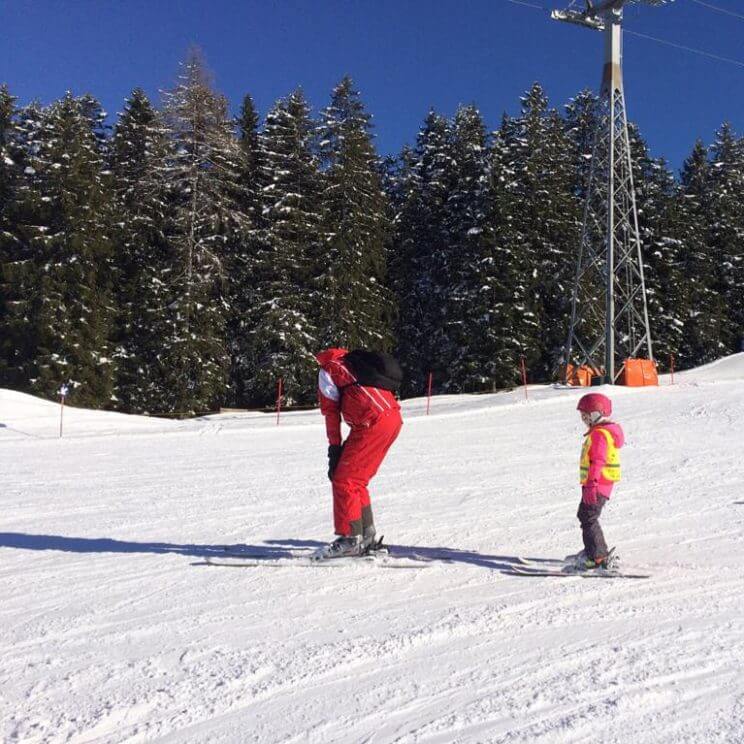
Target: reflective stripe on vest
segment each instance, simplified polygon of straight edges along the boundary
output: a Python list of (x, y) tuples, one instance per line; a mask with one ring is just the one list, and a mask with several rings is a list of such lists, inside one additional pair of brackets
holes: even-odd
[(590, 466), (590, 460), (589, 453), (592, 443), (591, 434), (594, 430), (600, 432), (605, 438), (607, 442), (607, 457), (606, 462), (601, 471), (602, 478), (611, 482), (618, 482), (621, 478), (621, 467), (620, 463), (619, 450), (616, 446), (611, 433), (606, 428), (598, 427), (593, 429), (586, 435), (581, 455), (580, 466), (580, 483), (583, 485), (587, 483)]

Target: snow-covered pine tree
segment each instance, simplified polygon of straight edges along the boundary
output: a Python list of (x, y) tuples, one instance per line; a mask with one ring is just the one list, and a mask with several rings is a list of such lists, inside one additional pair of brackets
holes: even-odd
[(161, 410), (176, 412), (212, 410), (223, 402), (227, 395), (229, 357), (226, 336), (228, 258), (241, 248), (250, 222), (240, 208), (245, 189), (241, 181), (241, 154), (225, 98), (214, 91), (210, 77), (198, 51), (192, 51), (187, 59), (175, 88), (164, 94), (164, 117), (171, 141), (171, 149), (164, 164), (170, 189), (170, 241), (174, 254), (173, 269), (169, 283), (170, 302), (167, 309), (172, 315), (173, 334), (163, 340), (161, 359), (165, 375)]
[(386, 247), (388, 273), (387, 286), (393, 294), (397, 311), (394, 323), (395, 350), (405, 373), (401, 391), (403, 395), (421, 395), (425, 364), (420, 353), (426, 351), (412, 341), (420, 331), (424, 319), (414, 314), (422, 309), (420, 298), (414, 294), (418, 281), (418, 271), (422, 269), (415, 261), (415, 253), (409, 251), (414, 245), (411, 224), (416, 219), (419, 188), (416, 156), (409, 146), (404, 146), (400, 155), (386, 158), (383, 184), (388, 197), (390, 230)]
[(485, 126), (479, 111), (473, 105), (458, 108), (452, 123), (452, 163), (456, 166), (453, 174), (451, 191), (446, 204), (446, 229), (448, 236), (449, 259), (448, 263), (449, 291), (444, 299), (446, 308), (447, 334), (451, 347), (448, 369), (450, 373), (449, 390), (472, 392), (491, 390), (513, 382), (517, 368), (514, 345), (510, 344), (511, 318), (510, 288), (505, 285), (511, 274), (510, 255), (504, 251), (502, 212), (503, 206), (498, 197), (504, 195), (502, 184), (501, 140), (497, 138), (497, 147), (489, 151)]
[(117, 123), (111, 144), (110, 162), (114, 177), (119, 225), (116, 234), (115, 268), (116, 272), (115, 292), (118, 310), (115, 336), (117, 367), (115, 394), (118, 408), (130, 412), (159, 412), (163, 410), (163, 392), (167, 379), (161, 358), (163, 341), (174, 335), (173, 319), (167, 308), (170, 301), (169, 286), (173, 270), (171, 250), (168, 238), (168, 196), (163, 163), (168, 152), (167, 135), (161, 119), (142, 90), (136, 88), (127, 100)]
[(262, 168), (259, 138), (259, 118), (251, 95), (245, 95), (237, 121), (240, 156), (240, 181), (242, 188), (240, 199), (240, 209), (247, 219), (243, 239), (230, 256), (229, 281), (227, 288), (230, 307), (227, 322), (228, 349), (230, 356), (230, 402), (234, 405), (243, 406), (248, 404), (247, 381), (252, 372), (251, 363), (251, 339), (249, 324), (251, 317), (251, 309), (255, 301), (255, 281), (256, 259), (261, 247), (261, 200)]
[(686, 310), (686, 299), (682, 280), (680, 254), (684, 233), (678, 210), (678, 185), (663, 160), (651, 157), (646, 144), (635, 125), (630, 124), (629, 132), (644, 269), (649, 318), (655, 358), (663, 370), (669, 366), (669, 355), (678, 353), (681, 341)]
[[(36, 349), (36, 336), (30, 330), (37, 303), (38, 289), (41, 280), (34, 259), (34, 240), (39, 239), (46, 229), (37, 218), (43, 205), (41, 193), (31, 187), (37, 177), (33, 165), (40, 150), (40, 139), (45, 123), (45, 113), (37, 103), (32, 103), (6, 119), (3, 162), (5, 173), (7, 199), (2, 208), (4, 225), (0, 231), (0, 286), (5, 304), (0, 321), (0, 385), (20, 390), (30, 390), (30, 380)], [(6, 112), (10, 108), (6, 99)]]
[(17, 123), (16, 98), (11, 95), (7, 85), (0, 85), (0, 387), (6, 386), (13, 381), (8, 377), (14, 353), (10, 345), (11, 338), (7, 333), (6, 322), (6, 303), (10, 298), (2, 272), (4, 264), (18, 252), (18, 238), (14, 231), (16, 205), (20, 176), (22, 172), (22, 152), (18, 146), (16, 129)]
[(505, 119), (501, 132), (508, 154), (507, 167), (512, 173), (508, 191), (511, 202), (509, 219), (512, 244), (518, 269), (517, 304), (519, 315), (517, 340), (526, 358), (533, 379), (549, 379), (557, 370), (566, 337), (576, 253), (580, 232), (580, 205), (574, 193), (576, 179), (571, 146), (565, 132), (565, 124), (556, 111), (548, 108), (547, 97), (539, 84), (534, 84), (522, 99), (522, 113), (517, 119)]
[(76, 98), (69, 94), (41, 113), (35, 105), (24, 111), (21, 129), (26, 140), (27, 162), (16, 227), (21, 249), (4, 267), (4, 273), (16, 296), (7, 325), (21, 352), (14, 362), (22, 388), (51, 398), (63, 382), (73, 382), (76, 403), (93, 408), (111, 404), (113, 369), (109, 339), (112, 321), (111, 282), (111, 236), (113, 219), (111, 184), (104, 166), (104, 112), (91, 96)]
[(683, 234), (679, 256), (681, 273), (686, 296), (686, 313), (679, 352), (679, 366), (688, 368), (713, 361), (726, 352), (720, 331), (726, 313), (725, 300), (718, 292), (718, 265), (710, 244), (710, 183), (711, 177), (708, 149), (699, 139), (682, 167), (678, 210)]
[(1, 224), (7, 225), (6, 209), (11, 202), (17, 187), (18, 170), (13, 156), (17, 151), (15, 127), (16, 127), (16, 97), (11, 95), (7, 85), (3, 84), (0, 88), (0, 216)]
[(479, 302), (484, 311), (474, 318), (473, 332), (476, 336), (483, 367), (496, 388), (510, 387), (518, 381), (520, 349), (518, 338), (519, 317), (516, 309), (519, 302), (519, 264), (511, 240), (512, 233), (511, 222), (514, 206), (509, 191), (512, 174), (508, 164), (508, 151), (500, 132), (492, 133), (487, 156), (488, 185), (485, 201), (485, 222), (491, 233), (484, 245), (489, 249), (479, 260), (478, 271), (481, 280)]
[(313, 258), (318, 255), (320, 227), (320, 179), (317, 161), (312, 149), (314, 128), (303, 92), (297, 90), (288, 97), (278, 101), (267, 115), (264, 129), (260, 137), (262, 224), (262, 236), (255, 260), (254, 299), (247, 322), (248, 340), (246, 394), (253, 403), (266, 404), (275, 399), (277, 383), (281, 377), (288, 402), (314, 399), (316, 367), (314, 352), (318, 349), (317, 334), (312, 319), (318, 305), (328, 299), (313, 293)]
[(345, 77), (333, 91), (330, 105), (321, 112), (318, 132), (320, 164), (322, 175), (322, 241), (317, 258), (316, 291), (322, 299), (317, 308), (318, 341), (321, 347), (335, 346), (389, 350), (392, 344), (391, 329), (393, 313), (393, 298), (385, 286), (386, 266), (385, 248), (388, 229), (387, 198), (382, 189), (380, 166), (372, 141), (370, 118), (350, 77)]
[(724, 300), (726, 312), (721, 329), (722, 340), (727, 353), (740, 351), (744, 342), (744, 245), (744, 141), (738, 139), (729, 123), (725, 123), (717, 133), (711, 149), (710, 204), (710, 247), (718, 269), (716, 289)]
[(452, 175), (451, 130), (448, 120), (431, 110), (418, 134), (415, 150), (403, 152), (399, 170), (393, 236), (389, 253), (390, 279), (398, 307), (397, 338), (397, 351), (406, 375), (403, 393), (408, 394), (422, 394), (429, 372), (433, 373), (435, 389), (446, 389), (450, 376), (446, 359), (448, 347), (446, 309), (443, 303), (447, 295), (449, 278), (446, 273), (448, 254), (446, 227), (446, 204), (450, 192)]
[(572, 155), (573, 169), (573, 191), (582, 209), (586, 198), (590, 175), (599, 109), (599, 101), (597, 96), (593, 91), (585, 89), (565, 105), (564, 115), (565, 129)]

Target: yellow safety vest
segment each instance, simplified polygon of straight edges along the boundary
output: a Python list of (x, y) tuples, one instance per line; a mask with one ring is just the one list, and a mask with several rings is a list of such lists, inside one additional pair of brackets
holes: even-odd
[(598, 431), (604, 436), (607, 442), (607, 460), (601, 471), (601, 475), (606, 481), (617, 482), (621, 480), (621, 469), (619, 451), (615, 444), (613, 436), (607, 429), (600, 427), (596, 427), (586, 434), (582, 450), (580, 464), (580, 483), (583, 485), (587, 483), (590, 466), (590, 461), (589, 452), (592, 444), (591, 435), (592, 431)]

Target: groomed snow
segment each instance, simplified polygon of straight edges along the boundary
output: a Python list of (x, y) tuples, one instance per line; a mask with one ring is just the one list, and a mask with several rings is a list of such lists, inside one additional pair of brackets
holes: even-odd
[(2, 455), (2, 524), (0, 528), (0, 739), (4, 742), (180, 742), (370, 742), (545, 742), (700, 743), (744, 741), (744, 485), (744, 354), (665, 380), (659, 389), (610, 390), (628, 439), (623, 455), (624, 479), (603, 518), (606, 534), (629, 567), (653, 574), (647, 581), (522, 578), (504, 574), (515, 556), (559, 557), (579, 549), (577, 463), (582, 429), (574, 407), (581, 391), (536, 387), (493, 396), (435, 397), (429, 418), (422, 399), (405, 403), (405, 429), (373, 486), (378, 527), (400, 552), (436, 558), (428, 569), (395, 571), (363, 564), (339, 568), (213, 568), (203, 558), (223, 545), (246, 544), (280, 556), (290, 548), (310, 549), (332, 537), (323, 427), (319, 412), (285, 414), (278, 428), (272, 416), (236, 413), (182, 423), (65, 408), (65, 438), (58, 439), (58, 405), (0, 390), (0, 451)]

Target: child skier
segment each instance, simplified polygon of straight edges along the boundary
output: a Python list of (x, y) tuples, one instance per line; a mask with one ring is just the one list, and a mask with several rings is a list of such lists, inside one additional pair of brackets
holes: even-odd
[[(399, 433), (402, 423), (399, 404), (393, 392), (401, 382), (400, 368), (391, 356), (384, 354), (360, 350), (349, 352), (345, 349), (333, 348), (319, 353), (316, 358), (320, 366), (318, 389), (320, 408), (325, 419), (328, 442), (328, 476), (332, 483), (335, 534), (339, 537), (316, 552), (315, 557), (319, 559), (361, 554), (375, 547), (375, 529), (369, 493), (367, 487)], [(341, 441), (341, 415), (351, 430), (345, 442)]]
[(614, 483), (619, 482), (621, 474), (619, 452), (624, 443), (624, 435), (620, 425), (611, 421), (612, 405), (610, 399), (601, 394), (593, 393), (582, 396), (577, 407), (584, 424), (588, 427), (581, 452), (580, 469), (580, 481), (582, 489), (582, 496), (577, 515), (581, 525), (584, 550), (575, 557), (576, 568), (584, 569), (607, 568), (608, 549), (599, 521), (600, 515), (612, 492)]

